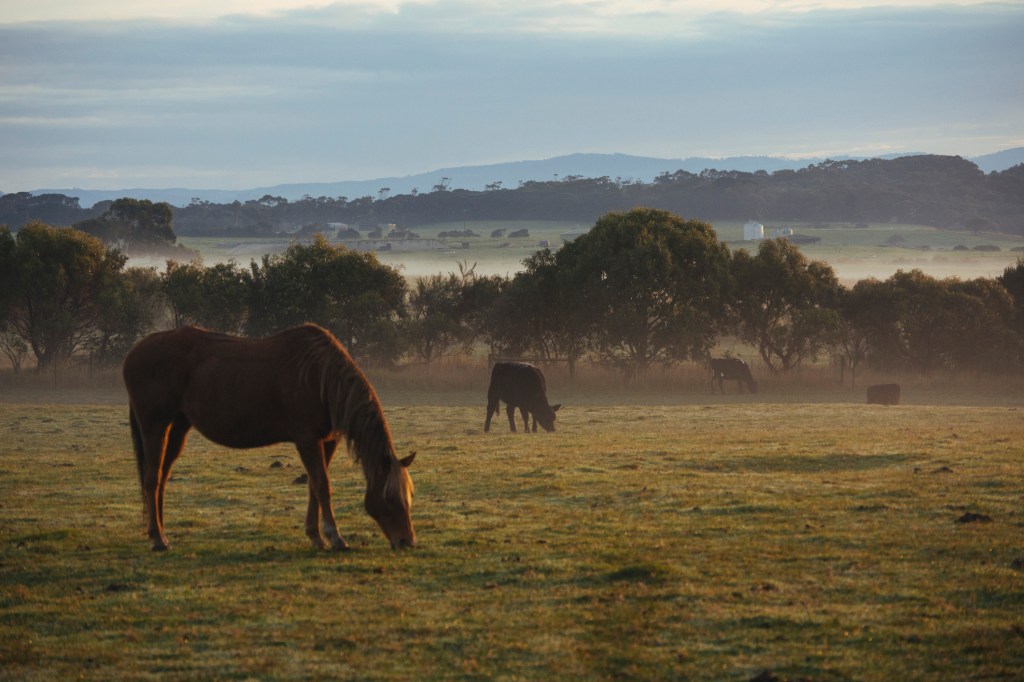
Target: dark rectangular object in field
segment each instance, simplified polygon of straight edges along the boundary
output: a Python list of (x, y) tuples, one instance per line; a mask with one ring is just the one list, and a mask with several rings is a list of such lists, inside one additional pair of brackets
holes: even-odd
[(900, 404), (900, 396), (901, 390), (899, 384), (878, 384), (867, 387), (867, 404), (896, 405)]

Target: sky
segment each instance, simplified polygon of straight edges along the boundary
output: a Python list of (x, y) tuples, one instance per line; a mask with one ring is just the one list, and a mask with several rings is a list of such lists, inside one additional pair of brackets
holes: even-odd
[(794, 157), (865, 156), (912, 152), (976, 156), (1024, 145), (1024, 2), (832, 0), (345, 0), (175, 0), (0, 0), (0, 191), (137, 188), (245, 189), (285, 183), (342, 181), (405, 176), (443, 168), (549, 158), (581, 151), (671, 158), (770, 155)]

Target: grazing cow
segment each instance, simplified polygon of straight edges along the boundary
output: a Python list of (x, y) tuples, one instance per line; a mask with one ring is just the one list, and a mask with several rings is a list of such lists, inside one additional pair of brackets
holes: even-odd
[(878, 384), (867, 387), (867, 404), (892, 405), (898, 405), (900, 402), (900, 397), (901, 389), (899, 384)]
[(725, 394), (723, 383), (725, 379), (738, 381), (738, 392), (743, 393), (743, 386), (745, 382), (751, 394), (757, 394), (757, 383), (753, 378), (749, 366), (742, 360), (735, 358), (711, 358), (710, 363), (712, 375), (712, 394), (714, 392), (716, 381), (720, 391)]
[(515, 417), (516, 408), (520, 409), (524, 423), (524, 430), (529, 431), (529, 415), (533, 415), (533, 432), (536, 432), (538, 422), (547, 432), (554, 432), (555, 413), (561, 408), (560, 404), (552, 406), (547, 403), (545, 379), (541, 371), (531, 364), (519, 362), (499, 362), (494, 365), (488, 390), (488, 400), (485, 432), (489, 431), (492, 416), (497, 413), (500, 401), (505, 402), (511, 432), (516, 432)]

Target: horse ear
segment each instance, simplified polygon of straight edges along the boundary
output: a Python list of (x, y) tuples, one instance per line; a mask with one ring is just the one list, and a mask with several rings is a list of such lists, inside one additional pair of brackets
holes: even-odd
[(416, 452), (412, 452), (412, 453), (403, 459), (399, 460), (401, 465), (406, 468), (410, 466), (415, 458)]
[(555, 404), (557, 405), (551, 406), (551, 408), (553, 412), (557, 412), (561, 407), (563, 405), (559, 404)]

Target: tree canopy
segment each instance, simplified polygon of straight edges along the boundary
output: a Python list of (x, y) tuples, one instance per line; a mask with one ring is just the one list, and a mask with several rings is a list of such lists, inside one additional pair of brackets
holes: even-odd
[(15, 234), (0, 227), (0, 350), (16, 371), (29, 353), (40, 371), (77, 358), (114, 365), (138, 338), (152, 330), (192, 323), (222, 332), (263, 336), (310, 321), (330, 329), (358, 360), (389, 364), (401, 359), (429, 363), (438, 358), (477, 352), (482, 347), (505, 356), (569, 360), (570, 376), (581, 359), (621, 370), (628, 377), (643, 378), (653, 366), (705, 359), (724, 333), (734, 334), (755, 349), (770, 372), (786, 372), (825, 352), (842, 354), (854, 370), (862, 363), (890, 370), (925, 372), (950, 369), (999, 372), (1024, 368), (1024, 261), (995, 278), (937, 279), (917, 270), (899, 271), (884, 281), (869, 279), (844, 288), (826, 263), (809, 260), (787, 240), (763, 240), (754, 256), (741, 249), (732, 256), (708, 223), (684, 219), (661, 209), (637, 208), (604, 215), (589, 232), (555, 252), (545, 249), (530, 255), (515, 277), (481, 276), (463, 263), (458, 272), (409, 279), (368, 253), (356, 253), (319, 237), (242, 267), (230, 261), (206, 266), (199, 260), (169, 261), (163, 274), (152, 268), (125, 268), (126, 255), (81, 231), (32, 222)]
[(652, 363), (704, 357), (720, 331), (721, 312), (729, 298), (729, 251), (708, 223), (683, 219), (660, 209), (637, 208), (625, 213), (611, 213), (601, 218), (589, 232), (563, 247), (556, 256), (556, 264), (567, 273), (566, 283), (577, 303), (564, 313), (582, 320), (591, 332), (597, 350), (609, 361), (629, 368), (642, 377)]
[(7, 236), (0, 240), (7, 261), (5, 269), (11, 284), (6, 294), (6, 325), (26, 342), (37, 360), (37, 369), (43, 370), (65, 361), (88, 339), (115, 290), (127, 259), (122, 253), (107, 248), (99, 239), (74, 229), (52, 227), (36, 221), (27, 225), (15, 235), (12, 242)]
[(806, 359), (815, 357), (832, 342), (839, 320), (837, 309), (840, 292), (839, 283), (830, 266), (820, 261), (808, 261), (796, 245), (784, 239), (761, 240), (756, 256), (752, 256), (745, 250), (737, 251), (732, 262), (736, 286), (735, 307), (740, 337), (754, 346), (771, 372), (789, 371)]

